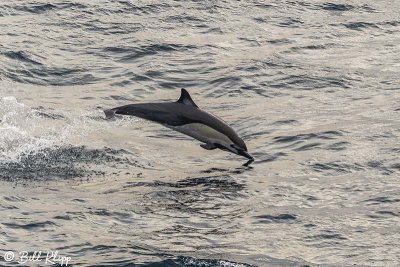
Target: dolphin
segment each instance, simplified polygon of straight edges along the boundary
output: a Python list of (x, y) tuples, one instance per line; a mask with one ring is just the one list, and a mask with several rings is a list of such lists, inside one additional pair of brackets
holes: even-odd
[(192, 99), (188, 91), (182, 88), (180, 98), (175, 102), (153, 103), (145, 103), (131, 104), (109, 109), (104, 111), (107, 119), (114, 117), (115, 114), (135, 116), (141, 118), (161, 124), (171, 129), (189, 136), (202, 142), (201, 147), (208, 150), (219, 149), (233, 153), (245, 157), (249, 160), (246, 164), (251, 163), (255, 159), (247, 152), (247, 148), (245, 143), (230, 126), (221, 119), (211, 114), (200, 109)]

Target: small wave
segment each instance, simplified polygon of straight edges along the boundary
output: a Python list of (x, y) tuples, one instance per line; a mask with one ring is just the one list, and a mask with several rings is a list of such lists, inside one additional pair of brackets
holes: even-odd
[(219, 86), (232, 87), (236, 87), (238, 83), (239, 84), (242, 79), (240, 77), (236, 76), (235, 76), (230, 75), (226, 76), (214, 79), (209, 82), (211, 86), (212, 85)]
[(139, 23), (112, 23), (104, 24), (104, 23), (100, 21), (96, 21), (94, 22), (77, 24), (75, 25), (71, 25), (70, 27), (81, 28), (89, 34), (115, 35), (121, 36), (121, 35), (133, 33), (138, 31), (143, 30), (143, 26)]
[(347, 238), (342, 235), (338, 233), (335, 233), (331, 231), (326, 231), (320, 234), (306, 237), (307, 239), (312, 240), (320, 241), (327, 240), (347, 240)]
[(255, 2), (254, 5), (255, 6), (262, 9), (268, 9), (277, 7), (277, 5), (272, 3), (265, 3), (262, 1), (260, 2)]
[(360, 5), (343, 4), (333, 3), (328, 3), (330, 2), (319, 5), (318, 6), (318, 7), (324, 10), (334, 12), (346, 12), (350, 11), (357, 12), (366, 12), (371, 13), (376, 12), (376, 8), (375, 10), (372, 6), (366, 4)]
[(379, 23), (379, 25), (386, 26), (391, 26), (396, 27), (400, 26), (400, 21), (398, 20), (394, 20), (390, 21), (387, 21)]
[(82, 9), (86, 8), (86, 6), (82, 4), (78, 3), (72, 3), (65, 2), (63, 3), (45, 3), (47, 4), (32, 3), (22, 4), (24, 5), (16, 4), (6, 5), (2, 7), (4, 11), (0, 12), (0, 16), (5, 16), (10, 15), (14, 16), (17, 15), (21, 15), (25, 13), (38, 14), (42, 14), (47, 12), (65, 9), (78, 9), (78, 8)]
[(3, 53), (6, 57), (22, 62), (30, 63), (36, 65), (43, 65), (37, 60), (35, 60), (30, 57), (33, 57), (29, 55), (25, 52), (21, 51), (9, 51)]
[(322, 50), (327, 49), (331, 47), (335, 46), (335, 44), (331, 44), (332, 43), (328, 44), (318, 44), (313, 45), (301, 46), (292, 47), (291, 49), (292, 51), (305, 50)]
[(39, 222), (23, 224), (9, 223), (3, 223), (3, 225), (9, 228), (20, 229), (31, 230), (35, 229), (36, 230), (42, 228), (50, 228), (55, 226), (57, 225), (53, 222), (49, 221), (42, 221), (44, 222)]
[(321, 5), (321, 8), (328, 11), (342, 11), (340, 12), (346, 11), (350, 11), (354, 9), (355, 7), (353, 5), (347, 4), (341, 4), (329, 3), (325, 3)]
[(311, 143), (304, 145), (294, 149), (294, 151), (302, 151), (311, 150), (316, 148), (320, 148), (322, 144), (323, 143)]
[(364, 202), (370, 203), (370, 205), (390, 204), (399, 203), (400, 203), (400, 198), (389, 196), (377, 196), (379, 197), (375, 197), (365, 200)]
[(0, 74), (10, 80), (14, 82), (30, 84), (44, 85), (63, 86), (77, 85), (90, 84), (99, 81), (99, 78), (96, 77), (86, 69), (76, 68), (52, 67), (44, 65), (38, 64), (34, 64), (35, 66), (27, 68), (20, 68), (18, 65), (13, 68), (12, 66), (6, 67)]
[(294, 18), (286, 18), (285, 21), (284, 21), (277, 23), (277, 26), (283, 27), (294, 28), (300, 27), (300, 26), (305, 23), (302, 20)]
[(311, 90), (327, 88), (342, 88), (346, 89), (351, 88), (351, 83), (350, 79), (347, 79), (343, 77), (330, 77), (326, 76), (320, 77), (313, 77), (305, 75), (289, 75), (284, 78), (277, 79), (268, 85), (271, 87), (278, 88), (286, 88), (300, 90)]
[(203, 171), (200, 172), (202, 173), (213, 173), (224, 172), (228, 171), (228, 169), (218, 168), (212, 167), (214, 168), (210, 168)]
[(243, 196), (242, 190), (244, 189), (244, 185), (237, 182), (229, 175), (217, 175), (215, 176), (210, 176), (189, 178), (173, 182), (153, 181), (155, 182), (130, 182), (125, 187), (153, 187), (152, 191), (144, 195), (144, 202), (147, 208), (151, 209), (155, 213), (164, 212), (165, 210), (172, 211), (178, 211), (181, 213), (196, 214), (203, 217), (235, 217), (239, 213), (243, 213), (243, 210), (237, 211), (229, 202), (234, 201)]
[(256, 222), (259, 223), (291, 223), (297, 220), (297, 215), (293, 214), (288, 214), (284, 213), (286, 214), (270, 215), (263, 215), (255, 216), (255, 218), (260, 219)]
[(352, 22), (343, 24), (346, 28), (353, 30), (361, 31), (365, 29), (373, 28), (377, 29), (381, 28), (376, 24), (374, 23), (364, 22)]
[(21, 5), (17, 5), (13, 7), (15, 10), (32, 13), (38, 14), (46, 12), (57, 8), (57, 6), (53, 4), (49, 3), (45, 4), (35, 4)]
[(354, 164), (342, 162), (330, 162), (326, 163), (314, 163), (310, 165), (313, 170), (317, 172), (324, 172), (328, 174), (329, 175), (337, 175), (354, 172), (364, 170), (364, 167), (359, 164), (354, 163)]
[(284, 136), (277, 136), (273, 138), (272, 146), (276, 146), (281, 149), (285, 149), (298, 152), (317, 149), (330, 150), (334, 150), (338, 151), (346, 149), (349, 143), (345, 142), (341, 142), (331, 143), (330, 140), (334, 140), (339, 138), (343, 135), (343, 131), (336, 131), (328, 131), (316, 133), (311, 133), (294, 135)]
[(281, 136), (275, 137), (273, 138), (274, 142), (279, 143), (283, 143), (292, 142), (300, 140), (304, 140), (319, 139), (325, 140), (334, 139), (338, 137), (338, 136), (342, 136), (344, 134), (340, 131), (324, 131), (326, 132), (314, 133), (306, 134), (302, 134), (291, 136)]
[(181, 188), (200, 187), (204, 186), (210, 189), (229, 190), (235, 191), (244, 189), (244, 185), (238, 183), (228, 176), (223, 176), (220, 175), (216, 176), (210, 176), (194, 178), (189, 178), (177, 181), (176, 183), (172, 183), (159, 181), (149, 182), (134, 182), (128, 183), (129, 187), (143, 186), (156, 187), (162, 187)]
[(196, 48), (196, 46), (188, 45), (189, 46), (174, 44), (149, 44), (151, 45), (146, 45), (138, 47), (123, 46), (117, 47), (107, 47), (102, 49), (100, 55), (107, 57), (113, 57), (113, 58), (117, 57), (119, 61), (123, 62), (135, 60), (148, 56), (153, 56), (157, 54), (184, 51), (190, 50)]
[(200, 25), (204, 25), (206, 24), (202, 24), (207, 22), (208, 21), (199, 17), (186, 14), (181, 14), (179, 15), (173, 15), (166, 17), (165, 21), (168, 22), (175, 23), (179, 22), (180, 23), (185, 23), (191, 25), (194, 23), (194, 26), (198, 25), (197, 23), (201, 23)]
[(110, 6), (106, 7), (108, 8), (103, 8), (100, 4), (100, 7), (97, 7), (95, 12), (98, 13), (107, 15), (127, 13), (129, 14), (144, 15), (156, 14), (162, 12), (166, 11), (172, 7), (172, 6), (167, 3), (147, 4), (140, 5), (140, 2), (136, 2), (139, 4), (135, 4), (130, 1), (125, 1), (121, 0), (116, 2), (116, 5)]
[(309, 164), (312, 169), (317, 172), (321, 172), (325, 173), (329, 175), (338, 175), (342, 174), (355, 172), (369, 170), (376, 171), (384, 175), (390, 175), (399, 171), (400, 169), (400, 164), (394, 163), (395, 164), (386, 163), (388, 162), (373, 160), (375, 161), (370, 161), (363, 163), (349, 163), (337, 161), (334, 162), (320, 163), (321, 162)]
[(400, 217), (400, 212), (393, 211), (389, 211), (384, 210), (380, 211), (377, 211), (377, 215), (378, 214), (382, 215), (386, 217), (386, 216), (391, 217), (391, 216), (394, 217)]
[(325, 147), (325, 149), (329, 150), (333, 150), (338, 151), (344, 150), (351, 144), (348, 142), (336, 142), (338, 143), (331, 144)]
[(385, 175), (389, 175), (398, 171), (400, 171), (400, 163), (389, 164), (384, 161), (372, 160), (373, 161), (368, 161), (365, 165), (370, 168), (378, 171)]
[(300, 123), (296, 120), (279, 120), (274, 122), (271, 124), (279, 126), (282, 125), (295, 125)]
[(258, 164), (263, 163), (272, 162), (281, 158), (287, 156), (287, 153), (282, 152), (278, 152), (270, 155), (262, 153), (256, 153), (258, 152), (254, 153), (253, 153), (256, 159), (256, 162), (253, 164)]
[(373, 214), (369, 214), (368, 217), (375, 219), (384, 219), (396, 217), (400, 217), (400, 212), (384, 210), (380, 210), (382, 211), (377, 211)]

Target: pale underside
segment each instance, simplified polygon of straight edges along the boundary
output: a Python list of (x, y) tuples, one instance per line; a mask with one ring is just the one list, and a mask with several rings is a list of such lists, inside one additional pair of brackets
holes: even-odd
[(227, 136), (208, 126), (204, 124), (198, 123), (192, 123), (179, 126), (174, 126), (164, 125), (167, 127), (192, 137), (204, 143), (212, 145), (213, 144), (219, 144), (225, 147), (229, 147), (232, 142)]

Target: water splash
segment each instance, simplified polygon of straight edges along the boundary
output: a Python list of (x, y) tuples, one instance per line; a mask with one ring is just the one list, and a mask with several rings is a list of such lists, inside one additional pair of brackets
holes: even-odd
[(121, 120), (110, 122), (103, 121), (101, 109), (88, 112), (78, 111), (79, 115), (71, 114), (66, 115), (62, 114), (52, 114), (48, 113), (42, 109), (34, 109), (18, 101), (15, 97), (7, 96), (0, 99), (0, 163), (15, 162), (19, 161), (28, 155), (34, 155), (53, 148), (71, 145), (72, 140), (82, 138), (92, 132), (118, 125), (128, 125), (134, 120), (129, 118), (125, 118)]

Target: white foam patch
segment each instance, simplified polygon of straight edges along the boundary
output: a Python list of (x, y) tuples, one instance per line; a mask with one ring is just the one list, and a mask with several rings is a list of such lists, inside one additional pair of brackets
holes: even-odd
[(71, 140), (81, 139), (85, 136), (92, 132), (106, 129), (112, 127), (128, 126), (137, 121), (134, 117), (125, 117), (119, 120), (111, 121), (104, 120), (104, 115), (101, 110), (85, 111), (76, 111), (75, 114), (70, 112), (56, 113), (57, 119), (42, 115), (47, 111), (33, 109), (26, 105), (17, 101), (16, 97), (4, 97), (0, 99), (0, 162), (8, 162), (19, 161), (22, 155), (31, 154), (35, 154), (48, 148), (70, 144)]

